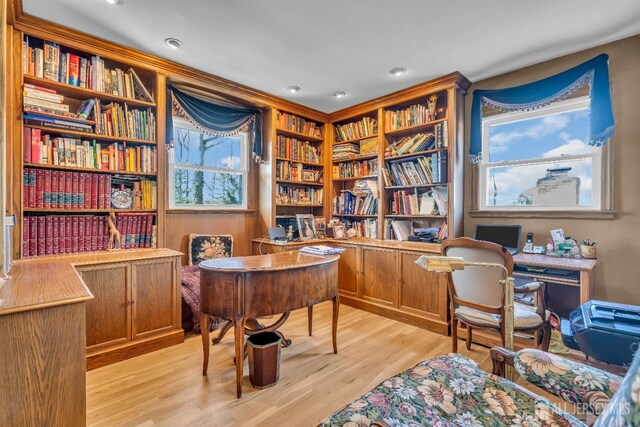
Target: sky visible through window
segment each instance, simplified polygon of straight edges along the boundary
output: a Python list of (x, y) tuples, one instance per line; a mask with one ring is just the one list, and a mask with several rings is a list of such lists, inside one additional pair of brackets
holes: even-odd
[[(493, 206), (533, 205), (540, 204), (565, 205), (590, 205), (592, 198), (592, 163), (590, 159), (582, 160), (550, 160), (561, 156), (588, 154), (594, 149), (587, 144), (589, 132), (589, 109), (582, 109), (524, 120), (489, 126), (489, 162), (493, 163), (523, 160), (537, 160), (549, 158), (549, 162), (538, 164), (530, 164), (496, 167), (490, 167), (487, 171), (487, 205)], [(555, 201), (533, 196), (541, 184), (540, 179), (550, 175), (557, 174), (563, 176), (556, 178), (563, 181), (562, 186), (572, 185), (578, 193), (576, 197), (567, 197), (567, 187), (563, 197), (557, 197)], [(554, 171), (560, 168), (572, 168), (567, 171)]]

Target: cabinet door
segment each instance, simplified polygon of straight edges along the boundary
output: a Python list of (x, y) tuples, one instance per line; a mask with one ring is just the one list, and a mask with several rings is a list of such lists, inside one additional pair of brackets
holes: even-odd
[(78, 272), (95, 298), (86, 302), (86, 342), (88, 351), (107, 345), (113, 345), (131, 340), (131, 311), (130, 307), (131, 293), (131, 272), (129, 263), (118, 263), (105, 265), (77, 267)]
[(386, 305), (397, 306), (399, 274), (398, 275), (397, 251), (377, 248), (370, 248), (362, 247), (362, 271), (361, 294), (363, 298)]
[(400, 307), (409, 311), (418, 312), (415, 314), (426, 315), (432, 317), (436, 317), (444, 321), (447, 321), (447, 292), (446, 275), (430, 272), (415, 264), (415, 261), (423, 254), (400, 252), (401, 263)]
[(133, 316), (132, 339), (139, 338), (175, 328), (179, 328), (180, 309), (178, 305), (177, 258), (163, 258), (159, 259), (132, 263), (132, 309)]
[(338, 271), (338, 281), (339, 279), (338, 287), (343, 292), (355, 295), (357, 294), (357, 285), (359, 268), (358, 255), (359, 257), (358, 247), (354, 246), (337, 244), (333, 246), (344, 248), (346, 250), (340, 255)]

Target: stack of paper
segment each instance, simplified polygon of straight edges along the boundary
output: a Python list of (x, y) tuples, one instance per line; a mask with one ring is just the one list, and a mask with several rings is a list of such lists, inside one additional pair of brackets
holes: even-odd
[(332, 247), (324, 245), (317, 245), (313, 246), (307, 246), (300, 249), (301, 253), (317, 255), (325, 255), (338, 254), (342, 253), (345, 249), (341, 248)]

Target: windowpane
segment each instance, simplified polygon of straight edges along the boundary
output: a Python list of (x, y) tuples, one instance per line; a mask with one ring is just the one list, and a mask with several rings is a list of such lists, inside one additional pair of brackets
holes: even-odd
[(591, 158), (587, 159), (495, 167), (488, 167), (486, 177), (486, 206), (522, 206), (555, 206), (570, 207), (591, 206), (593, 194), (592, 189), (593, 185), (592, 180), (593, 172)]
[(175, 207), (179, 207), (192, 205), (206, 205), (214, 207), (238, 207), (243, 206), (243, 175), (239, 173), (227, 173), (204, 171), (195, 169), (175, 167), (174, 172), (174, 203)]
[(589, 109), (584, 109), (577, 110), (539, 116), (534, 118), (492, 125), (488, 126), (489, 130), (489, 163), (507, 161), (537, 159), (589, 153), (594, 149), (587, 144), (589, 133)]
[(239, 134), (227, 137), (207, 135), (197, 131), (176, 127), (174, 131), (174, 160), (176, 164), (199, 166), (206, 166), (216, 168), (239, 170), (243, 170), (242, 153), (242, 147), (244, 134)]

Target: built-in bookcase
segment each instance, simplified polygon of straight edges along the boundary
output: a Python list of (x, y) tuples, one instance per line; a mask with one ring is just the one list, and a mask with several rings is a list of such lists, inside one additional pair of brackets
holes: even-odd
[(22, 171), (19, 241), (20, 257), (60, 256), (66, 254), (106, 251), (109, 237), (108, 219), (110, 211), (115, 213), (114, 223), (120, 232), (122, 249), (150, 248), (155, 246), (155, 231), (158, 224), (158, 160), (156, 90), (156, 73), (113, 58), (106, 58), (25, 34), (22, 39), (20, 116), (22, 157), (19, 163)]
[[(437, 230), (442, 239), (462, 235), (463, 201), (463, 142), (464, 98), (469, 82), (457, 72), (453, 74), (331, 114), (332, 136), (331, 212), (328, 217), (338, 218), (358, 231), (359, 236), (395, 240), (397, 235), (423, 229)], [(376, 207), (374, 211), (361, 212), (355, 206), (363, 206), (365, 196), (354, 185), (363, 181), (374, 190)], [(344, 129), (362, 129), (364, 122), (377, 121), (377, 131), (367, 134), (345, 132)], [(347, 176), (354, 170), (366, 170), (346, 166), (361, 165), (365, 162), (375, 162), (376, 169), (358, 176)]]

